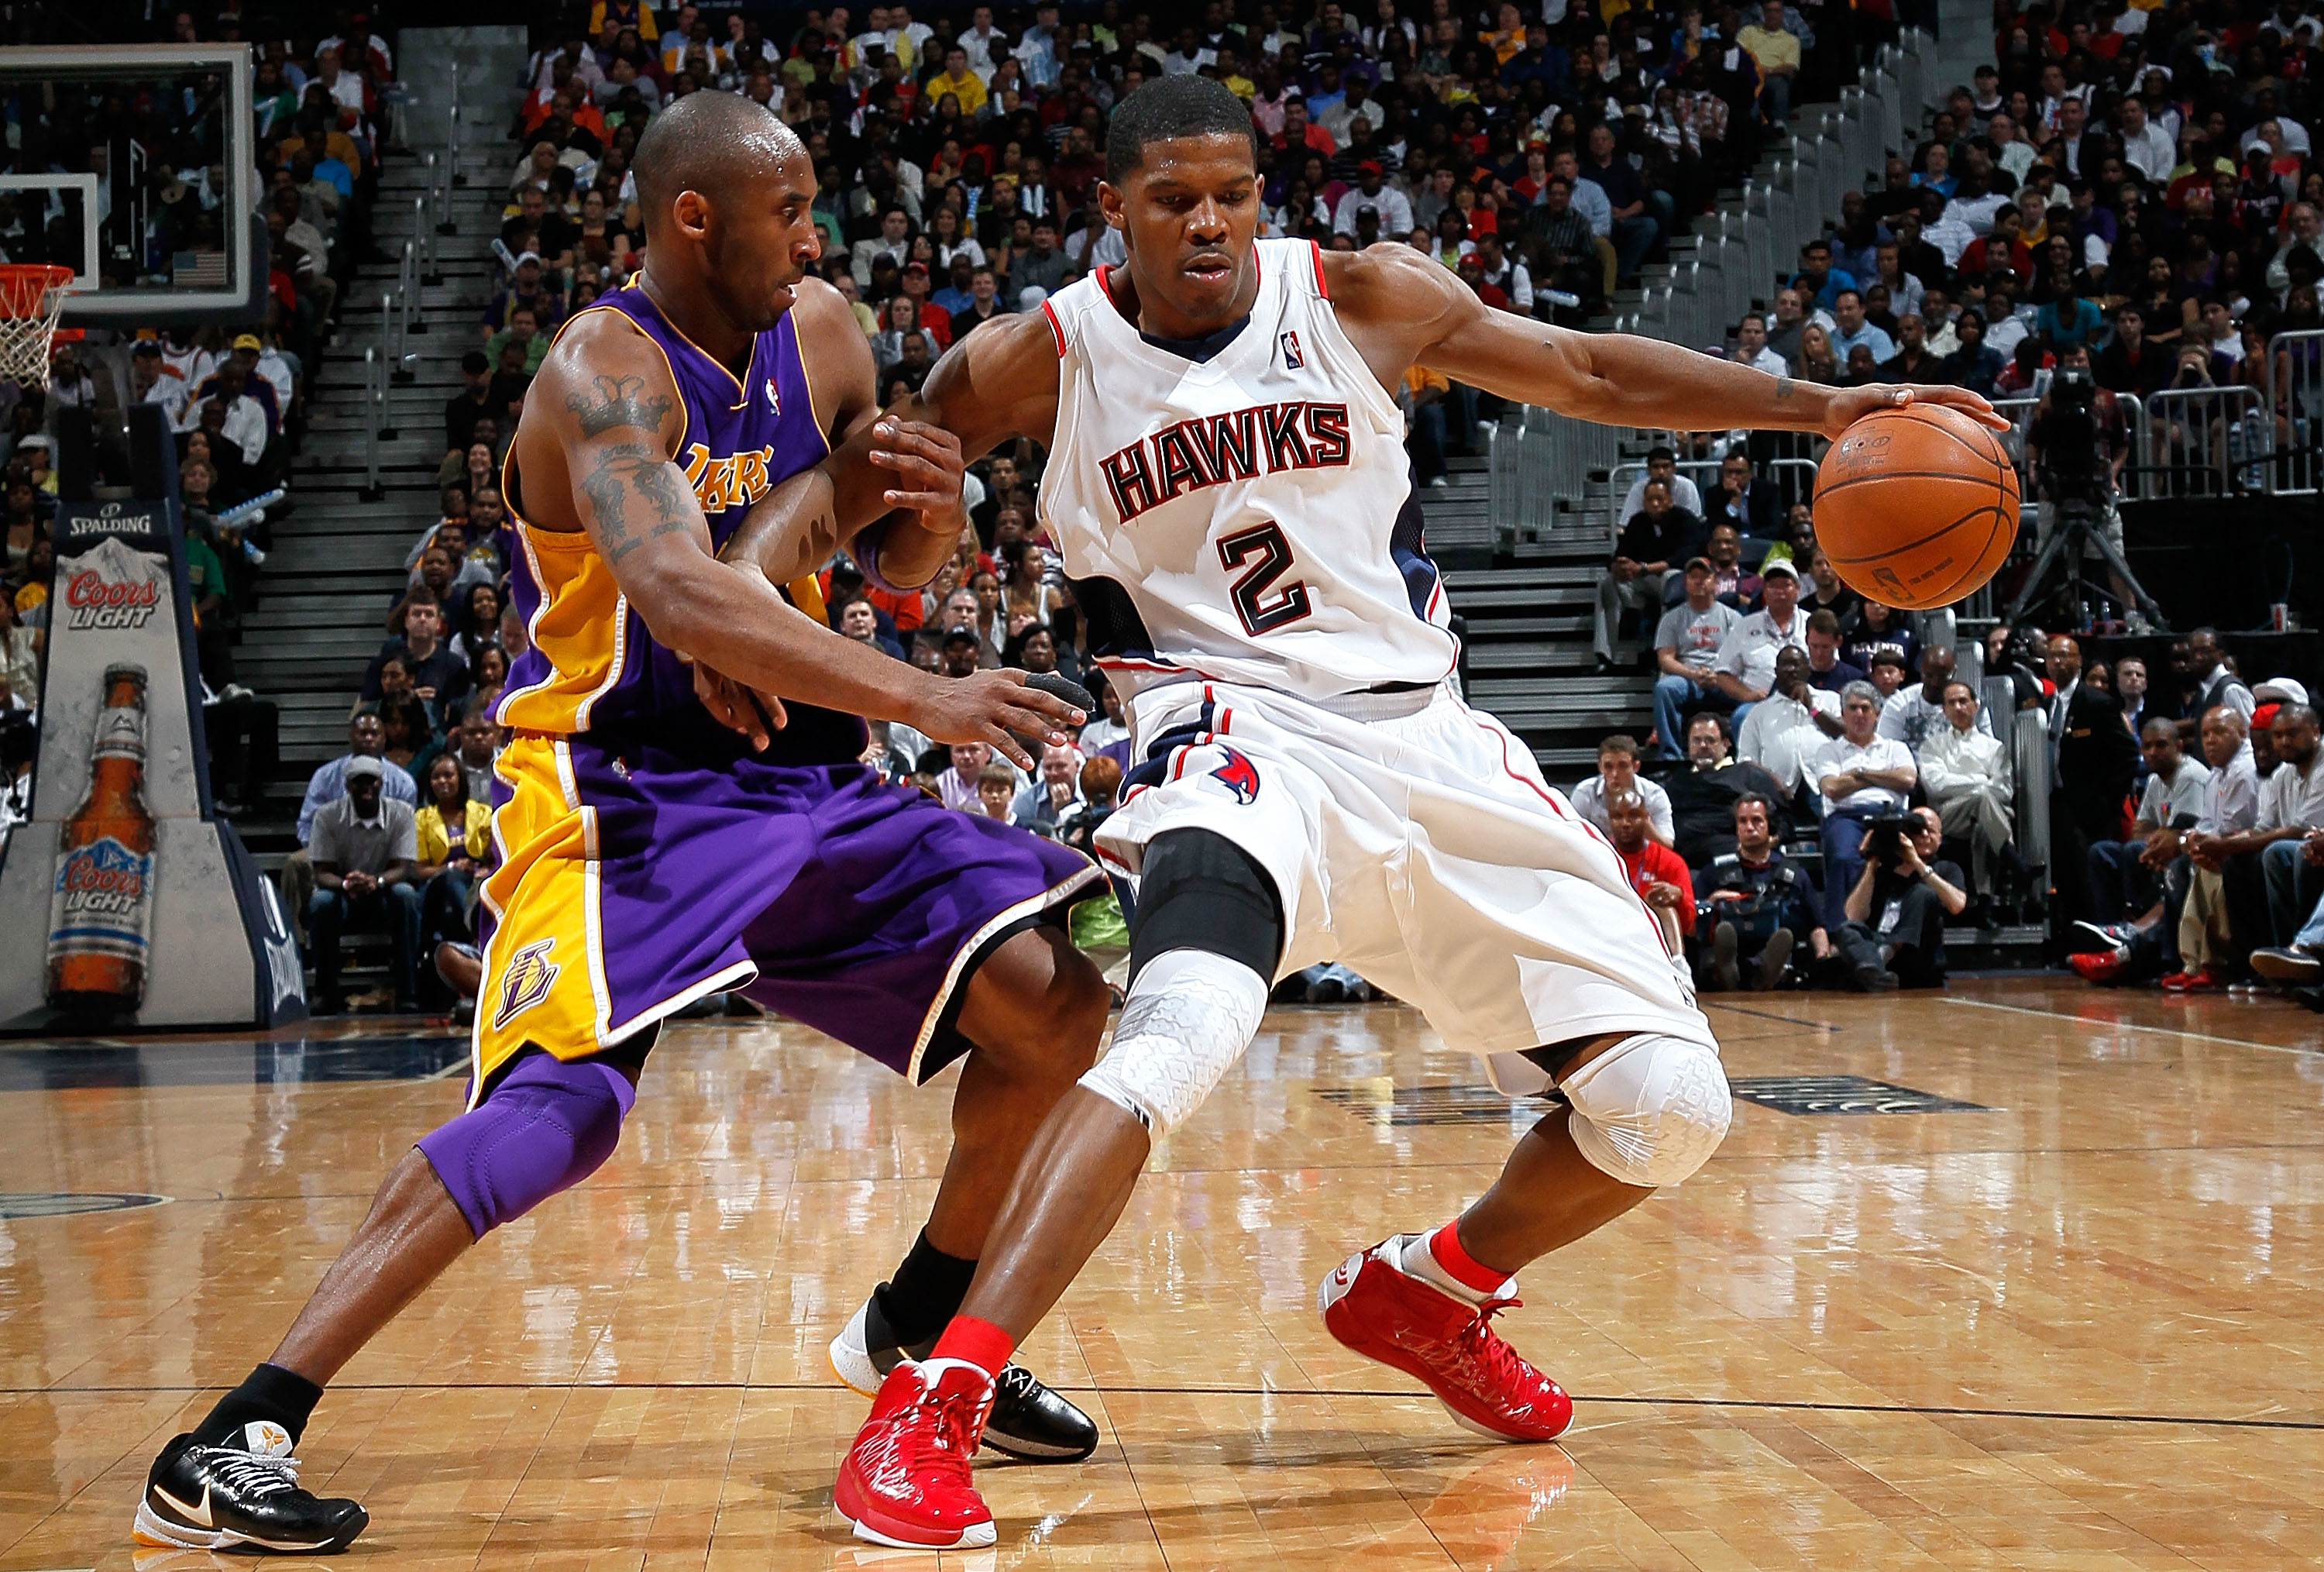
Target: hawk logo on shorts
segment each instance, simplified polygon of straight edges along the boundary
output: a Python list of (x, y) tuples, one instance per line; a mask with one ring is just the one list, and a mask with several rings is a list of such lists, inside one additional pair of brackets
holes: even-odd
[(556, 941), (553, 937), (524, 947), (515, 953), (501, 983), (500, 1000), (493, 1022), (495, 1031), (504, 1027), (511, 1019), (545, 1000), (561, 967), (547, 958)]
[(1259, 779), (1255, 767), (1246, 756), (1231, 748), (1222, 748), (1227, 761), (1222, 766), (1211, 772), (1212, 776), (1225, 784), (1241, 804), (1249, 804), (1255, 800), (1259, 790)]
[(1286, 368), (1290, 369), (1300, 369), (1305, 365), (1296, 331), (1286, 331), (1279, 336)]

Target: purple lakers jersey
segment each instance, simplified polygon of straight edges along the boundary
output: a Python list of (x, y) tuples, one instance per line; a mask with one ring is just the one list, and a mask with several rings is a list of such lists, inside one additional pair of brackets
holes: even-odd
[[(654, 640), (586, 533), (539, 530), (527, 523), (512, 447), (504, 467), (503, 493), (517, 544), (509, 569), (512, 602), (529, 628), (531, 647), (514, 662), (495, 717), (512, 729), (557, 735), (651, 730), (666, 739), (714, 725), (695, 696), (690, 667)], [(692, 343), (661, 314), (642, 288), (633, 284), (609, 292), (572, 319), (597, 311), (613, 311), (633, 323), (662, 351), (681, 401), (686, 423), (675, 457), (708, 521), (714, 549), (724, 546), (754, 504), (779, 483), (824, 459), (830, 449), (814, 409), (791, 317), (758, 334), (742, 377)], [(853, 761), (865, 744), (862, 723), (856, 717), (792, 702), (786, 727), (775, 733), (768, 756), (778, 761), (816, 763)], [(820, 622), (825, 614), (811, 578), (787, 587), (786, 598)]]

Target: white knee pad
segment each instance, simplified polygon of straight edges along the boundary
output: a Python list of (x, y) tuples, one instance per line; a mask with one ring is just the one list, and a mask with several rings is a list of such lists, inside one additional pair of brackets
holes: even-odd
[(1190, 1116), (1250, 1044), (1263, 1015), (1268, 992), (1268, 981), (1243, 963), (1200, 949), (1171, 949), (1144, 966), (1129, 993), (1110, 1052), (1078, 1082), (1130, 1112), (1157, 1142)]
[(1567, 1124), (1577, 1147), (1590, 1162), (1615, 1179), (1640, 1187), (1674, 1186), (1693, 1174), (1715, 1152), (1730, 1124), (1732, 1111), (1729, 1089), (1716, 1051), (1699, 1043), (1662, 1035), (1630, 1036), (1574, 1073), (1560, 1087), (1572, 1107)]

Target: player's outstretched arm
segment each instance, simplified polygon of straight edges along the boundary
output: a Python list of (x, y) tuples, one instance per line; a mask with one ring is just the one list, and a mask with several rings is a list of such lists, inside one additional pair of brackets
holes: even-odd
[[(1391, 244), (1326, 259), (1326, 277), (1342, 320), (1355, 328), (1375, 370), (1392, 378), (1414, 362), (1496, 394), (1607, 425), (1688, 430), (1746, 428), (1816, 431), (1835, 438), (1851, 423), (1876, 410), (1917, 401), (1960, 408), (2000, 430), (2009, 427), (1983, 397), (1961, 388), (1877, 384), (1839, 389), (1775, 375), (1639, 336), (1581, 334), (1488, 306), (1445, 268), (1407, 246)], [(1373, 345), (1402, 354), (1402, 362), (1387, 367)]]
[[(560, 338), (528, 396), (525, 421), (545, 421), (569, 476), (575, 512), (622, 589), (658, 640), (759, 693), (907, 722), (936, 740), (987, 742), (1030, 767), (1012, 733), (1065, 741), (1062, 726), (1079, 723), (1078, 710), (1015, 680), (945, 681), (840, 635), (791, 606), (759, 570), (721, 562), (712, 553), (708, 525), (672, 451), (682, 425), (678, 396), (660, 353), (634, 328), (596, 312)], [(767, 741), (763, 727), (745, 727), (761, 747)]]

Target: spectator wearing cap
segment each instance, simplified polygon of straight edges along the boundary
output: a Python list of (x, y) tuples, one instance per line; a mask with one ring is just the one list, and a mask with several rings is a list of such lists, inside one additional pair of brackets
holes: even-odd
[(132, 404), (151, 403), (162, 407), (174, 424), (187, 390), (181, 380), (168, 371), (161, 344), (152, 338), (141, 338), (132, 347), (129, 367), (128, 402)]
[(1776, 652), (1787, 644), (1806, 652), (1807, 615), (1799, 610), (1800, 582), (1797, 569), (1788, 559), (1778, 558), (1766, 563), (1761, 586), (1762, 608), (1741, 618), (1725, 638), (1713, 666), (1713, 679), (1721, 692), (1737, 704), (1732, 724), (1738, 735), (1752, 706), (1766, 698), (1773, 689)]
[(1361, 208), (1370, 208), (1377, 212), (1381, 235), (1400, 236), (1409, 235), (1416, 224), (1410, 199), (1401, 191), (1385, 184), (1382, 164), (1374, 159), (1360, 163), (1358, 184), (1341, 197), (1333, 215), (1334, 232), (1352, 236), (1357, 232), (1357, 217)]
[(932, 274), (927, 264), (913, 260), (899, 272), (899, 287), (901, 293), (913, 301), (918, 312), (918, 327), (929, 338), (933, 353), (938, 354), (949, 347), (955, 336), (950, 312), (933, 300), (931, 292)]
[(307, 907), (310, 957), (317, 971), (317, 1014), (336, 1014), (346, 1009), (340, 984), (340, 939), (351, 928), (359, 926), (388, 932), (393, 944), (392, 980), (397, 1011), (416, 1009), (418, 954), (421, 917), (420, 892), (410, 877), (417, 855), (416, 812), (409, 801), (385, 792), (383, 763), (374, 755), (356, 754), (344, 765), (345, 793), (316, 815), (309, 847), (315, 887)]

